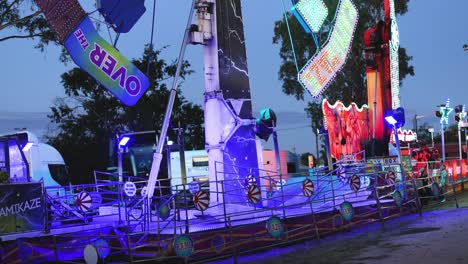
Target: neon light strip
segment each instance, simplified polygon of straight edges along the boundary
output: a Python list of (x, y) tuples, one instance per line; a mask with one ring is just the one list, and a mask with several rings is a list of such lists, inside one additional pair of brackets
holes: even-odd
[(368, 109), (369, 108), (368, 105), (364, 104), (361, 108), (357, 106), (357, 104), (353, 102), (348, 106), (345, 106), (342, 101), (337, 101), (332, 105), (329, 103), (327, 99), (323, 99), (322, 104), (322, 109), (325, 105), (325, 103), (327, 104), (329, 108), (334, 109), (341, 105), (342, 106), (344, 110), (349, 111), (354, 106), (355, 109), (359, 112), (363, 112), (363, 111)]
[(391, 87), (392, 109), (396, 109), (396, 108), (400, 107), (400, 97), (399, 76), (399, 52), (398, 54), (399, 46), (399, 38), (398, 27), (396, 21), (395, 11), (394, 0), (389, 0), (390, 6), (391, 30), (390, 53), (390, 65)]

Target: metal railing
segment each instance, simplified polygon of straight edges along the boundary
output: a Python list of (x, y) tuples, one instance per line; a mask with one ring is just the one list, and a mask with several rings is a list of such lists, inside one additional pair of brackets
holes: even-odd
[[(122, 182), (96, 180), (96, 184), (67, 187), (46, 188), (47, 200), (47, 233), (52, 228), (70, 228), (76, 226), (89, 226), (82, 232), (65, 235), (54, 235), (52, 244), (47, 246), (49, 253), (48, 257), (56, 261), (75, 263), (86, 245), (96, 245), (99, 238), (104, 237), (108, 244), (109, 253), (105, 260), (118, 259), (136, 263), (141, 260), (168, 260), (177, 256), (173, 251), (175, 238), (184, 235), (191, 237), (193, 250), (185, 259), (192, 261), (205, 261), (239, 255), (305, 239), (319, 239), (325, 235), (362, 224), (380, 222), (384, 225), (386, 220), (410, 213), (422, 213), (422, 201), (435, 199), (420, 193), (437, 180), (437, 173), (428, 177), (426, 183), (423, 179), (409, 177), (393, 183), (378, 166), (368, 166), (364, 164), (355, 164), (341, 178), (337, 176), (338, 168), (330, 172), (299, 175), (290, 177), (269, 171), (257, 171), (226, 168), (230, 171), (249, 173), (255, 176), (253, 180), (246, 181), (227, 177), (214, 183), (217, 188), (203, 191), (221, 200), (211, 200), (204, 210), (196, 210), (194, 194), (190, 193), (188, 184), (183, 184), (169, 187), (164, 180), (158, 183), (159, 193), (149, 200), (140, 194), (145, 182), (139, 182), (137, 178), (125, 178), (129, 180), (135, 180), (138, 191), (134, 197), (126, 197), (122, 190)], [(76, 195), (82, 192), (97, 193), (102, 196), (100, 206), (91, 206), (87, 212), (82, 212), (76, 202)], [(447, 189), (439, 193), (454, 200), (457, 206), (456, 193), (456, 181), (450, 178)], [(303, 187), (306, 180), (313, 181), (314, 191), (310, 196), (305, 194)], [(255, 184), (262, 194), (254, 199), (249, 191)], [(359, 179), (360, 184), (352, 188), (353, 180)], [(231, 200), (233, 194), (243, 196)]]

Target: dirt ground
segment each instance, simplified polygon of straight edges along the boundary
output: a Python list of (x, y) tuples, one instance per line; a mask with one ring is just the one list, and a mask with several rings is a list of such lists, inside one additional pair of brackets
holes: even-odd
[[(276, 248), (267, 251), (245, 256), (238, 257), (238, 263), (253, 263), (257, 264), (264, 263), (341, 263), (350, 264), (367, 263), (422, 263), (426, 264), (435, 263), (439, 264), (468, 263), (468, 192), (457, 196), (460, 208), (457, 209), (453, 199), (448, 200), (444, 203), (430, 208), (425, 208), (421, 217), (417, 213), (386, 221), (383, 228), (380, 222), (322, 238), (319, 243), (316, 239), (289, 246)], [(233, 263), (233, 258), (222, 261), (224, 263)]]

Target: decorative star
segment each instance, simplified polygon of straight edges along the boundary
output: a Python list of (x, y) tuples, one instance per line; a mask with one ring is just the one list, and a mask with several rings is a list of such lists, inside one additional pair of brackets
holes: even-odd
[(448, 118), (450, 114), (453, 110), (453, 108), (450, 108), (450, 101), (448, 98), (445, 106), (440, 106), (441, 119), (440, 122), (441, 124), (444, 123), (447, 125), (448, 125)]
[(459, 114), (460, 120), (460, 122), (464, 122), (463, 121), (467, 115), (467, 113), (465, 109), (465, 104), (463, 104), (463, 106), (462, 110)]

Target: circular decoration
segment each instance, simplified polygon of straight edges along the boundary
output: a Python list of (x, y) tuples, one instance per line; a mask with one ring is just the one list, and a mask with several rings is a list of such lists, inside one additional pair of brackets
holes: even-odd
[(110, 254), (110, 247), (108, 241), (103, 238), (99, 238), (93, 243), (97, 251), (99, 258), (104, 259)]
[(403, 202), (403, 197), (400, 191), (395, 191), (392, 196), (393, 196), (394, 201), (397, 206), (400, 207), (401, 207), (401, 206)]
[(200, 184), (198, 182), (194, 181), (192, 181), (189, 185), (189, 192), (193, 195), (197, 194), (196, 193), (200, 191)]
[(195, 194), (193, 199), (194, 201), (195, 208), (200, 211), (203, 211), (208, 208), (209, 204), (210, 201), (209, 196), (206, 192), (202, 191), (200, 191)]
[(303, 193), (306, 197), (311, 197), (314, 192), (314, 186), (313, 182), (309, 179), (307, 179), (303, 181), (302, 185), (302, 189)]
[(174, 250), (177, 256), (182, 257), (189, 257), (193, 252), (193, 242), (191, 238), (189, 236), (185, 235), (178, 235), (174, 240), (173, 244)]
[(438, 184), (439, 183), (434, 182), (433, 184), (432, 182), (431, 189), (432, 193), (435, 198), (438, 198), (440, 195), (440, 188)]
[(76, 195), (75, 198), (75, 204), (78, 209), (82, 212), (86, 212), (90, 210), (92, 206), (92, 199), (91, 195), (87, 192), (86, 191), (82, 191)]
[(343, 183), (346, 179), (346, 171), (344, 167), (343, 166), (339, 166), (337, 170), (337, 176)]
[(284, 228), (282, 223), (280, 219), (276, 216), (273, 216), (269, 218), (266, 223), (266, 228), (269, 234), (274, 238), (280, 238), (283, 234), (284, 232)]
[(83, 253), (85, 263), (90, 264), (97, 264), (99, 256), (98, 257), (98, 252), (95, 246), (91, 244), (89, 244), (85, 246)]
[(213, 238), (211, 242), (211, 247), (218, 253), (219, 253), (224, 250), (226, 242), (225, 241), (224, 237), (222, 235), (216, 234)]
[(247, 197), (248, 195), (248, 200), (249, 202), (254, 204), (259, 202), (261, 197), (261, 193), (260, 190), (257, 185), (252, 185), (248, 187), (248, 192)]
[(135, 183), (131, 182), (125, 182), (123, 188), (124, 192), (126, 196), (131, 197), (135, 196), (136, 194), (137, 189)]
[(351, 221), (354, 215), (354, 210), (352, 205), (350, 202), (344, 201), (340, 206), (340, 212), (344, 220), (345, 219), (347, 221)]
[(246, 178), (245, 176), (244, 184), (246, 187), (256, 184), (256, 180), (254, 176), (255, 175), (250, 174), (249, 175), (248, 174)]
[(395, 183), (396, 178), (395, 173), (391, 170), (389, 171), (385, 174), (385, 179), (387, 184), (390, 185), (394, 185)]
[(355, 192), (356, 192), (360, 189), (361, 185), (360, 177), (358, 175), (354, 174), (353, 174), (350, 179), (350, 188)]
[(340, 215), (335, 215), (333, 219), (333, 223), (335, 228), (338, 228), (342, 226), (343, 224), (343, 217)]
[(170, 208), (167, 202), (163, 201), (159, 207), (158, 210), (158, 217), (164, 221), (170, 216)]

